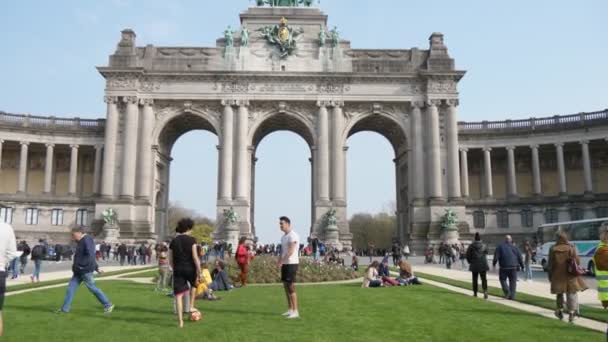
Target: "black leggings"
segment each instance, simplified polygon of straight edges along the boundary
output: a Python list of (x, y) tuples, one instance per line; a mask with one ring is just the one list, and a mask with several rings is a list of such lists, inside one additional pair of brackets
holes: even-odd
[(487, 278), (485, 270), (484, 272), (472, 272), (472, 282), (474, 295), (478, 293), (478, 276), (482, 277), (481, 278), (482, 284), (482, 288), (484, 292), (487, 292)]

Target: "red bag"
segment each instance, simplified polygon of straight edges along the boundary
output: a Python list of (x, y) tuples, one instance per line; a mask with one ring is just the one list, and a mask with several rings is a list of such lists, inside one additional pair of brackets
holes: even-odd
[(572, 251), (574, 247), (571, 246), (570, 257), (568, 260), (567, 265), (567, 270), (569, 274), (578, 277), (578, 276), (582, 276), (586, 274), (586, 270), (579, 265), (576, 258), (573, 254)]

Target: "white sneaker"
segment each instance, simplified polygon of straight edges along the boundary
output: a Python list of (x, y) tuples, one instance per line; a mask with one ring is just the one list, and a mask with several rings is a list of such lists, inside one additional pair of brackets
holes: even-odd
[(295, 319), (300, 318), (299, 314), (296, 310), (296, 312), (293, 312), (287, 316), (287, 319)]
[(290, 316), (292, 313), (291, 309), (290, 311), (289, 309), (288, 311), (282, 314), (282, 316)]

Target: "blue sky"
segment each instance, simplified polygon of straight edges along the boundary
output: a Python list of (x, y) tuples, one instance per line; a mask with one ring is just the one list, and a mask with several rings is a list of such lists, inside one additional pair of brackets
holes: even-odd
[[(468, 70), (460, 84), (460, 119), (471, 121), (565, 114), (608, 108), (608, 53), (606, 16), (608, 0), (574, 1), (486, 1), (322, 0), (320, 6), (329, 16), (329, 24), (338, 26), (342, 37), (350, 40), (354, 48), (427, 48), (429, 35), (436, 31), (444, 33), (447, 46), (459, 69)], [(128, 27), (136, 30), (138, 45), (191, 46), (212, 46), (227, 25), (239, 26), (238, 13), (254, 2), (249, 0), (199, 1), (121, 0), (91, 1), (24, 1), (0, 2), (0, 37), (3, 52), (0, 56), (0, 110), (19, 113), (96, 118), (106, 115), (103, 100), (104, 80), (93, 67), (106, 64), (108, 55), (115, 49), (121, 29)], [(309, 151), (303, 139), (291, 133), (277, 132), (262, 140), (258, 155), (256, 207), (256, 224), (261, 241), (275, 241), (279, 236), (275, 217), (290, 214), (300, 234), (305, 234), (310, 224), (310, 178)], [(347, 195), (351, 214), (360, 211), (378, 212), (395, 197), (393, 155), (387, 140), (374, 133), (359, 133), (349, 140)], [(217, 138), (209, 133), (194, 131), (181, 137), (174, 148), (171, 187), (171, 198), (210, 216), (214, 215), (217, 168)]]

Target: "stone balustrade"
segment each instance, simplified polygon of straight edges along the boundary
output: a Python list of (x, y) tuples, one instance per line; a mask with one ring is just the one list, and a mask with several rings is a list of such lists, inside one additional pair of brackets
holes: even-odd
[(0, 127), (14, 127), (35, 129), (52, 130), (85, 131), (96, 131), (103, 132), (105, 125), (105, 119), (92, 119), (70, 118), (59, 118), (52, 116), (48, 117), (23, 114), (13, 114), (0, 111)]
[(516, 131), (531, 131), (554, 130), (569, 128), (582, 128), (608, 124), (608, 109), (592, 112), (586, 112), (568, 115), (558, 115), (550, 117), (522, 119), (518, 120), (489, 121), (473, 122), (458, 122), (459, 134), (478, 134), (504, 132), (508, 133)]

